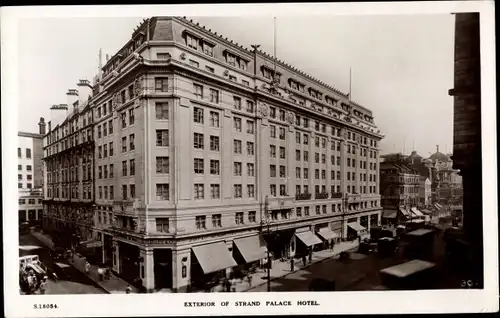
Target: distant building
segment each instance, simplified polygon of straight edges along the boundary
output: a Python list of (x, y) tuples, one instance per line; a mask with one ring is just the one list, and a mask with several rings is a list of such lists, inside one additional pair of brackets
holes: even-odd
[(429, 178), (424, 176), (420, 176), (419, 179), (419, 205), (423, 207), (429, 207), (431, 204), (432, 190), (431, 186), (432, 184)]
[(42, 142), (43, 134), (45, 133), (46, 125), (43, 118), (40, 118), (39, 127), (39, 134), (23, 132), (18, 132), (18, 184), (19, 222), (24, 222), (37, 221), (41, 219), (42, 212), (43, 186), (43, 178), (42, 159), (43, 153)]
[(439, 151), (439, 146), (437, 146), (437, 151), (428, 158), (431, 164), (431, 169), (432, 173), (431, 177), (433, 196), (433, 202), (448, 206), (461, 206), (462, 196), (463, 196), (462, 179), (460, 175), (458, 174), (459, 170), (453, 168), (453, 161), (450, 155), (446, 155)]

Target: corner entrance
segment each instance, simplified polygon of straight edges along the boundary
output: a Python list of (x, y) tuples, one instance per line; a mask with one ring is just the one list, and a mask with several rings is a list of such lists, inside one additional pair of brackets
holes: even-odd
[(153, 251), (154, 265), (155, 289), (159, 289), (172, 288), (172, 277), (173, 273), (172, 266), (172, 251), (169, 249), (154, 249)]

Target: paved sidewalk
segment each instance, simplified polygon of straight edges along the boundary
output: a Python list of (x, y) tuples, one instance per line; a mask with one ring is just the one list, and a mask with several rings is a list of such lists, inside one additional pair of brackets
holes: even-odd
[[(90, 272), (86, 275), (93, 281), (108, 293), (113, 294), (117, 294), (124, 293), (128, 285), (132, 288), (132, 293), (136, 293), (140, 292), (136, 288), (117, 276), (112, 273), (109, 279), (101, 281), (97, 271), (99, 267), (95, 265), (91, 265)], [(68, 263), (81, 272), (85, 274), (85, 265), (86, 261), (85, 257), (79, 256), (75, 254), (73, 260), (71, 257), (67, 259)], [(49, 248), (53, 250), (55, 247), (50, 237), (42, 233), (34, 231), (30, 233)]]
[[(350, 242), (344, 242), (336, 243), (333, 250), (325, 250), (313, 252), (312, 260), (309, 264), (308, 257), (305, 267), (302, 263), (302, 260), (296, 259), (295, 258), (294, 269), (292, 272), (290, 261), (282, 262), (279, 260), (273, 260), (270, 276), (271, 276), (271, 281), (287, 276), (311, 265), (334, 257), (340, 254), (341, 252), (350, 250), (359, 246), (358, 240)], [(252, 289), (263, 285), (267, 283), (267, 269), (258, 269), (257, 273), (252, 274), (252, 283), (251, 287), (246, 279), (236, 279), (234, 285), (232, 286), (236, 292), (252, 292)], [(213, 292), (223, 292), (221, 284), (214, 288)]]

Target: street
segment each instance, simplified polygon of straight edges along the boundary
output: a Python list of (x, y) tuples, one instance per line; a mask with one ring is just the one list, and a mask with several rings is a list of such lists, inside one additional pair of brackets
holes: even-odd
[[(385, 268), (403, 263), (410, 260), (403, 257), (402, 249), (392, 257), (384, 258), (375, 252), (366, 255), (355, 252), (350, 253), (351, 259), (345, 262), (338, 261), (338, 258), (331, 258), (322, 262), (316, 263), (308, 267), (275, 280), (271, 282), (271, 292), (298, 291), (308, 291), (310, 282), (316, 278), (335, 280), (337, 291), (351, 291), (372, 290), (377, 288), (382, 285), (379, 275), (379, 271)], [(460, 279), (442, 265), (442, 261), (444, 254), (444, 243), (442, 239), (442, 234), (436, 237), (434, 248), (434, 262), (438, 263), (437, 269), (439, 272), (439, 281), (436, 281), (433, 288), (443, 289), (452, 288), (460, 288)], [(248, 292), (267, 292), (267, 285), (265, 284), (249, 290)]]
[[(102, 289), (98, 288), (91, 280), (82, 273), (71, 266), (65, 269), (66, 277), (60, 277), (56, 280), (48, 274), (49, 279), (47, 285), (46, 294), (101, 294), (105, 293)], [(41, 248), (29, 253), (23, 252), (23, 255), (31, 254), (35, 254), (39, 255), (41, 261), (47, 268), (49, 272), (53, 271), (55, 266), (54, 262), (50, 254), (50, 250), (43, 245), (43, 244), (30, 234), (20, 235), (19, 240), (19, 245), (31, 245), (40, 246)], [(65, 261), (61, 261), (59, 262), (66, 263)]]

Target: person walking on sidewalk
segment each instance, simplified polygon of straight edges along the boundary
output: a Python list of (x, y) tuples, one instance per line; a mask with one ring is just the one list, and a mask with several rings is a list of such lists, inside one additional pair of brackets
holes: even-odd
[(312, 249), (309, 255), (309, 264), (313, 263), (312, 262)]
[(302, 261), (304, 266), (306, 265), (306, 257), (304, 254), (302, 257)]
[(252, 277), (249, 273), (247, 276), (247, 280), (250, 288), (252, 287)]
[(98, 269), (99, 280), (102, 281), (103, 281), (104, 275), (104, 270), (100, 265)]
[(90, 263), (87, 261), (86, 260), (85, 267), (85, 274), (86, 274), (88, 275), (90, 271), (91, 267)]

